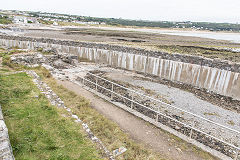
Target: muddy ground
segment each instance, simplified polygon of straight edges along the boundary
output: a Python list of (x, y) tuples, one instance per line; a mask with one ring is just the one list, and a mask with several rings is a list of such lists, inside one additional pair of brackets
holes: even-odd
[(202, 56), (210, 58), (218, 58), (235, 62), (240, 62), (240, 52), (230, 51), (225, 49), (236, 48), (240, 48), (240, 44), (227, 41), (195, 37), (180, 36), (163, 34), (151, 33), (132, 31), (108, 30), (93, 28), (80, 27), (76, 28), (69, 28), (56, 28), (46, 29), (30, 28), (24, 28), (23, 36), (38, 37), (70, 40), (103, 43), (141, 48), (151, 50), (168, 52), (169, 53), (175, 53), (188, 54)]

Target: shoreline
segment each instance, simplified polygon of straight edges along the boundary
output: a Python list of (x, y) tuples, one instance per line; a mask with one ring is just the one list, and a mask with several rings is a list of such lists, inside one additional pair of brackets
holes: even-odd
[[(165, 28), (159, 28), (139, 27), (127, 27), (129, 26), (124, 27), (120, 26), (121, 27), (115, 26), (104, 26), (98, 25), (100, 26), (93, 26), (88, 25), (84, 26), (74, 26), (72, 27), (77, 28), (82, 29), (80, 28), (89, 29), (97, 29), (108, 30), (115, 31), (113, 30), (120, 31), (139, 32), (146, 33), (159, 34), (163, 34), (177, 36), (194, 37), (211, 39), (223, 41), (226, 41), (239, 44), (240, 46), (240, 38), (237, 39), (236, 37), (240, 37), (240, 32), (231, 32), (223, 31), (225, 32), (219, 31), (215, 31), (201, 30), (185, 29)], [(66, 27), (60, 26), (63, 28), (68, 27), (64, 26)], [(69, 25), (68, 28), (70, 27)]]

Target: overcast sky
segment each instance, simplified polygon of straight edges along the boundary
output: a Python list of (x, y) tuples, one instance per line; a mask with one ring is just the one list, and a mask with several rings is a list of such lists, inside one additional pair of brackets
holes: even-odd
[(122, 18), (131, 19), (154, 20), (183, 21), (200, 21), (223, 22), (240, 23), (240, 0), (1, 0), (0, 9), (4, 9), (13, 10), (11, 9), (20, 10), (42, 11), (51, 12), (64, 13), (80, 15), (88, 16)]

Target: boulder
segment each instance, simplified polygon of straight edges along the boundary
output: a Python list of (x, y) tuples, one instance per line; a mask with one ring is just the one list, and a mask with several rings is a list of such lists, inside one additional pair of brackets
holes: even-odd
[(53, 66), (58, 69), (66, 69), (68, 65), (68, 64), (63, 61), (60, 59), (57, 60), (53, 62)]

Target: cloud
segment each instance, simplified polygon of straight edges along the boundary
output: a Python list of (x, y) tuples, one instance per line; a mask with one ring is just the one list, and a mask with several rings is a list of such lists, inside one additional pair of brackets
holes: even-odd
[(199, 1), (191, 0), (100, 0), (43, 0), (39, 1), (27, 0), (9, 0), (1, 2), (0, 8), (3, 9), (29, 10), (34, 11), (42, 11), (64, 13), (100, 17), (108, 17), (133, 19), (156, 20), (184, 21), (188, 20), (195, 21), (203, 21), (226, 22), (240, 22), (240, 0), (203, 0)]

